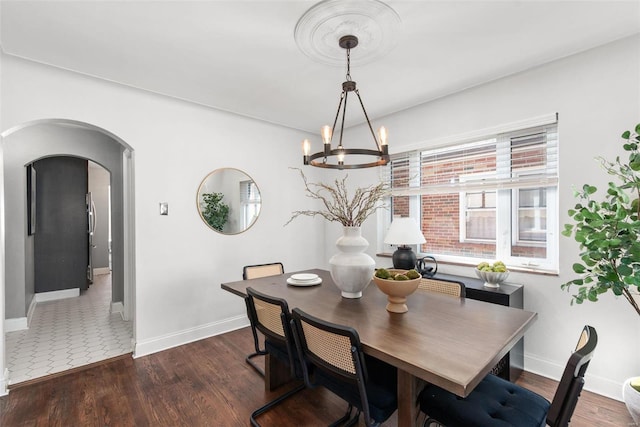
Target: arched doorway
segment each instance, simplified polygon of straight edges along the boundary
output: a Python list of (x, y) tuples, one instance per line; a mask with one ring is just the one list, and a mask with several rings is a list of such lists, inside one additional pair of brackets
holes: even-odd
[[(26, 198), (26, 175), (23, 168), (37, 159), (52, 156), (72, 156), (84, 158), (100, 164), (111, 172), (112, 232), (113, 239), (112, 254), (112, 290), (113, 298), (121, 301), (123, 306), (123, 317), (134, 322), (133, 328), (135, 341), (135, 288), (134, 256), (133, 149), (118, 137), (103, 129), (83, 122), (61, 119), (46, 119), (27, 123), (5, 131), (2, 136), (0, 171), (0, 197), (3, 207), (0, 217), (2, 229), (2, 262), (0, 266), (2, 292), (0, 300), (2, 318), (26, 322), (34, 294), (32, 269), (33, 243), (27, 231)], [(3, 375), (0, 382), (0, 394), (5, 393), (8, 382), (6, 366), (5, 325), (2, 321), (1, 332), (0, 365)]]

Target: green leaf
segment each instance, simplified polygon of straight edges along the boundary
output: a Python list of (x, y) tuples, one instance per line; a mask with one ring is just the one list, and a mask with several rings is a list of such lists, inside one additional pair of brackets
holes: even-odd
[(622, 242), (621, 239), (617, 238), (612, 238), (610, 241), (610, 246), (619, 246), (621, 243)]
[[(587, 255), (589, 262), (594, 261), (598, 261), (602, 259), (603, 259), (603, 255), (598, 251), (600, 250), (596, 250), (594, 251), (590, 251)], [(592, 262), (591, 266), (595, 265)]]
[(589, 195), (595, 193), (597, 190), (598, 189), (594, 186), (590, 186), (592, 185), (585, 184), (583, 187), (583, 191), (587, 194)]
[(639, 171), (640, 169), (640, 153), (634, 153), (630, 155), (630, 160), (629, 165), (631, 169), (635, 171)]
[(633, 269), (627, 265), (623, 264), (622, 264), (618, 266), (618, 272), (620, 276), (629, 276), (633, 274)]
[(619, 283), (615, 283), (612, 288), (613, 293), (618, 296), (622, 295), (624, 287), (623, 285)]
[(582, 264), (578, 263), (574, 263), (572, 267), (574, 272), (579, 274), (584, 273), (586, 269)]
[(626, 131), (620, 136), (624, 139), (628, 139), (627, 140), (630, 138), (631, 132), (627, 130), (628, 131)]
[(635, 132), (636, 134), (640, 134), (640, 123), (638, 123), (635, 127)]

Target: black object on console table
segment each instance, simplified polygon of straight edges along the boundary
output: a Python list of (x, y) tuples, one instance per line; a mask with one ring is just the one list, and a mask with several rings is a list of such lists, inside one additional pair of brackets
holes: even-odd
[[(523, 286), (514, 284), (503, 283), (497, 288), (489, 288), (484, 286), (484, 282), (481, 279), (439, 273), (434, 278), (439, 278), (459, 281), (465, 284), (466, 290), (466, 297), (471, 299), (523, 309)], [(522, 372), (524, 367), (524, 338), (518, 341), (507, 355), (502, 359), (498, 363), (492, 372), (498, 376), (514, 383)]]

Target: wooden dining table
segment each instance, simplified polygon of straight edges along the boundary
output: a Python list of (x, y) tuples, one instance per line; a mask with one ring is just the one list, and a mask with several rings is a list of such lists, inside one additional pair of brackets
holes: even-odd
[[(260, 292), (286, 300), (290, 309), (297, 307), (310, 314), (326, 321), (353, 327), (358, 333), (365, 353), (391, 364), (398, 368), (398, 426), (414, 426), (419, 412), (417, 396), (425, 382), (437, 385), (461, 397), (466, 397), (482, 379), (525, 333), (537, 317), (536, 313), (525, 310), (429, 292), (418, 291), (408, 297), (407, 304), (409, 311), (401, 314), (388, 312), (385, 308), (387, 299), (373, 282), (365, 289), (361, 298), (345, 299), (333, 282), (329, 270), (313, 269), (294, 273), (314, 273), (322, 278), (322, 283), (315, 286), (293, 286), (287, 284), (288, 274), (224, 283), (220, 287), (244, 298), (248, 286)], [(277, 381), (267, 372), (266, 381)]]

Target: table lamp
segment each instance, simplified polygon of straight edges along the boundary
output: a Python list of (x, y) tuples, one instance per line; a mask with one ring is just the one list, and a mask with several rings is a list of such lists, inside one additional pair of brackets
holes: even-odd
[(414, 218), (405, 218), (399, 217), (394, 218), (388, 230), (384, 240), (384, 244), (396, 245), (398, 246), (392, 257), (394, 268), (407, 270), (416, 268), (416, 255), (409, 245), (413, 245), (426, 243), (424, 236)]

